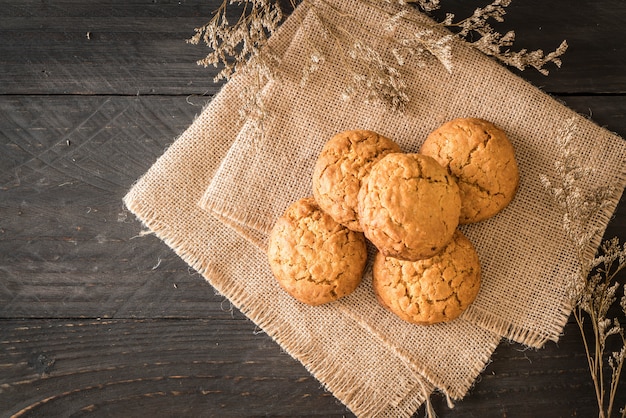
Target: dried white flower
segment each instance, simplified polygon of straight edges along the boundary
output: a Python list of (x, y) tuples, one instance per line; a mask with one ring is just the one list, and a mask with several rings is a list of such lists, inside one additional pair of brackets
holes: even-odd
[(397, 28), (398, 25), (401, 21), (408, 13), (408, 9), (404, 9), (390, 17), (385, 23), (384, 26), (384, 31), (388, 33), (389, 34), (393, 33)]
[(311, 75), (319, 70), (323, 65), (325, 61), (325, 58), (319, 51), (315, 50), (310, 54), (308, 65), (302, 68), (302, 76), (300, 82), (301, 86), (306, 85)]
[(380, 102), (385, 104), (396, 110), (401, 109), (408, 103), (409, 99), (406, 89), (406, 84), (403, 79), (399, 70), (394, 66), (385, 61), (379, 53), (368, 45), (364, 44), (359, 41), (355, 41), (348, 51), (348, 56), (352, 61), (351, 67), (353, 72), (351, 81), (344, 92), (348, 96), (354, 96), (355, 93), (363, 96), (365, 101), (369, 103), (374, 102)]

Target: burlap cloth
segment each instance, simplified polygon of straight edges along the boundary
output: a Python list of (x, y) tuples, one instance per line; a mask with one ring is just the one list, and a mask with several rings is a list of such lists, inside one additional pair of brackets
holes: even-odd
[[(402, 113), (386, 110), (380, 104), (341, 100), (348, 75), (330, 43), (318, 42), (325, 36), (317, 14), (300, 5), (269, 41), (273, 52), (281, 58), (280, 77), (264, 86), (265, 134), (261, 137), (238, 114), (254, 80), (243, 75), (232, 79), (125, 197), (126, 206), (182, 258), (304, 366), (358, 416), (410, 416), (435, 388), (455, 399), (462, 399), (485, 366), (502, 337), (535, 348), (550, 340), (557, 341), (571, 310), (566, 301), (566, 282), (576, 269), (576, 261), (561, 229), (562, 219), (540, 182), (539, 174), (551, 175), (559, 152), (555, 138), (568, 119), (575, 118), (575, 142), (582, 159), (596, 169), (588, 185), (615, 183), (619, 186), (607, 210), (590, 223), (600, 228), (587, 254), (592, 257), (626, 182), (626, 142), (570, 110), (483, 55), (461, 43), (454, 43), (452, 72), (431, 59), (425, 65), (405, 64), (410, 102)], [(484, 280), (477, 300), (458, 320), (426, 328), (405, 323), (378, 306), (371, 289), (369, 269), (359, 289), (340, 301), (318, 307), (304, 306), (284, 293), (273, 278), (263, 251), (270, 228), (291, 202), (312, 194), (310, 180), (315, 160), (325, 141), (340, 130), (359, 128), (373, 129), (397, 141), (406, 152), (416, 152), (428, 133), (445, 121), (462, 115), (486, 118), (504, 129), (514, 144), (521, 175), (520, 190), (510, 207), (490, 220), (461, 228), (478, 249)], [(334, 11), (319, 3), (326, 20), (343, 25), (356, 36), (387, 54), (382, 30), (388, 16), (383, 11), (349, 0), (333, 1)], [(314, 47), (327, 58), (321, 67), (301, 85), (301, 75)], [(409, 36), (433, 23), (415, 11), (412, 16), (419, 23), (399, 25), (396, 36)]]

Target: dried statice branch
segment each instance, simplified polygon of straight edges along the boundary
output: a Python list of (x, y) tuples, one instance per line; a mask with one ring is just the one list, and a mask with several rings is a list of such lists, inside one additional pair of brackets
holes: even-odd
[[(229, 79), (235, 71), (250, 61), (255, 65), (265, 65), (267, 71), (277, 66), (270, 62), (275, 60), (270, 51), (262, 50), (270, 36), (278, 27), (283, 18), (283, 14), (279, 5), (278, 1), (273, 2), (269, 0), (224, 0), (209, 23), (195, 29), (195, 35), (187, 41), (192, 44), (203, 42), (212, 50), (204, 59), (198, 60), (198, 64), (205, 66), (223, 67), (214, 80)], [(238, 7), (241, 13), (238, 20), (233, 24), (228, 21), (227, 13), (231, 5)]]
[[(459, 29), (458, 35), (463, 38), (472, 46), (482, 52), (497, 59), (504, 64), (522, 70), (530, 67), (534, 68), (543, 75), (548, 75), (549, 71), (544, 67), (551, 62), (559, 68), (562, 63), (560, 57), (565, 53), (568, 47), (567, 42), (563, 41), (555, 51), (546, 54), (540, 49), (531, 52), (525, 49), (513, 52), (510, 48), (515, 40), (515, 31), (509, 31), (503, 35), (494, 30), (489, 21), (503, 22), (506, 11), (512, 0), (496, 0), (483, 8), (477, 8), (471, 16), (456, 23), (453, 22), (455, 15), (448, 13), (443, 23), (447, 27)], [(476, 41), (470, 42), (468, 37), (474, 33), (479, 37)]]
[(244, 85), (239, 96), (243, 103), (239, 111), (240, 121), (248, 123), (247, 127), (251, 137), (259, 140), (264, 137), (265, 131), (264, 123), (268, 114), (263, 99), (263, 87), (270, 81), (276, 77), (269, 64), (263, 60), (268, 58), (262, 54), (258, 54), (250, 59), (247, 65), (243, 67), (239, 72), (242, 76), (247, 76), (250, 82)]
[(303, 88), (309, 80), (310, 75), (318, 71), (324, 64), (326, 60), (325, 56), (316, 49), (314, 48), (309, 56), (308, 65), (303, 66), (302, 75), (300, 83)]
[[(391, 46), (391, 57), (384, 56), (361, 39), (357, 39), (345, 28), (329, 25), (319, 6), (323, 4), (325, 12), (334, 8), (331, 2), (324, 0), (290, 0), (293, 7), (305, 2), (310, 9), (316, 10), (340, 57), (349, 76), (343, 94), (344, 98), (361, 97), (366, 101), (381, 102), (395, 110), (402, 110), (409, 101), (402, 69), (406, 63), (411, 62), (419, 67), (428, 65), (427, 57), (432, 56), (449, 72), (453, 71), (451, 42), (455, 37), (510, 66), (520, 69), (532, 67), (543, 74), (547, 74), (546, 65), (550, 63), (561, 66), (560, 57), (568, 47), (564, 41), (554, 52), (546, 54), (541, 50), (531, 51), (524, 49), (517, 51), (510, 50), (515, 36), (512, 30), (501, 36), (488, 22), (493, 21), (501, 22), (504, 18), (505, 10), (512, 0), (495, 0), (487, 6), (476, 9), (472, 15), (455, 23), (454, 14), (448, 13), (443, 21), (438, 25), (458, 30), (456, 34), (436, 35), (434, 30), (426, 28), (407, 38), (394, 37), (395, 27), (401, 21), (414, 22), (408, 12), (415, 7), (427, 13), (440, 8), (439, 0), (358, 0), (371, 7), (389, 14), (381, 3), (401, 5), (403, 11), (389, 16), (384, 36)], [(197, 63), (206, 66), (222, 67), (215, 80), (229, 79), (232, 75), (247, 66), (246, 72), (258, 71), (261, 79), (273, 79), (278, 74), (279, 60), (267, 47), (267, 40), (280, 24), (284, 17), (278, 0), (224, 0), (207, 24), (195, 29), (196, 33), (188, 42), (194, 44), (205, 43), (212, 51)], [(306, 83), (312, 73), (318, 70), (329, 58), (320, 53), (323, 48), (313, 48), (310, 60), (303, 65), (301, 82)], [(251, 92), (246, 101), (249, 115), (262, 115), (263, 108), (253, 109), (255, 103), (261, 103), (257, 92)], [(230, 22), (227, 15), (240, 13), (236, 21)], [(470, 36), (476, 40), (469, 42)]]
[(386, 39), (391, 47), (391, 51), (398, 65), (403, 66), (407, 61), (411, 60), (417, 67), (426, 67), (429, 55), (437, 59), (450, 74), (453, 68), (452, 59), (452, 41), (455, 35), (449, 34), (442, 36), (438, 35), (434, 30), (430, 28), (424, 29), (414, 33), (412, 37), (401, 37), (395, 32), (399, 23), (407, 14), (407, 9), (404, 10), (390, 17), (387, 21), (384, 27)]
[[(616, 281), (616, 275), (626, 267), (626, 246), (621, 246), (616, 238), (603, 243), (601, 254), (594, 259), (594, 268), (591, 275), (584, 281), (577, 286), (577, 293), (573, 294), (575, 301), (574, 316), (579, 327), (587, 355), (588, 364), (595, 390), (600, 418), (607, 418), (611, 417), (623, 367), (626, 360), (626, 340), (624, 334), (624, 328), (617, 317), (609, 318), (609, 310), (617, 300), (617, 292), (620, 287), (620, 283)], [(608, 352), (607, 343), (610, 337), (617, 338), (621, 348), (617, 351)], [(587, 337), (584, 332), (584, 311), (591, 322), (592, 332), (591, 336)], [(626, 316), (626, 295), (621, 298), (622, 313)], [(609, 376), (605, 376), (605, 367), (608, 362), (611, 372)]]
[[(555, 162), (556, 182), (551, 181), (547, 176), (541, 176), (542, 183), (557, 205), (563, 216), (563, 228), (573, 245), (579, 264), (578, 270), (571, 280), (569, 294), (574, 317), (579, 327), (587, 357), (588, 365), (596, 395), (600, 418), (611, 418), (622, 369), (626, 360), (626, 341), (623, 326), (617, 317), (609, 318), (609, 310), (617, 300), (617, 293), (621, 285), (617, 280), (617, 276), (626, 266), (626, 245), (621, 246), (616, 238), (603, 242), (600, 253), (589, 261), (585, 255), (590, 248), (593, 236), (600, 232), (598, 228), (590, 226), (591, 221), (607, 207), (609, 197), (616, 191), (612, 185), (599, 186), (586, 192), (582, 187), (594, 170), (584, 166), (572, 141), (576, 132), (576, 125), (574, 119), (570, 119), (556, 138), (562, 151), (560, 158)], [(614, 352), (608, 352), (607, 343), (610, 338), (618, 339), (621, 349)], [(619, 300), (622, 313), (626, 318), (626, 294)], [(585, 333), (584, 326), (585, 318), (589, 319), (592, 329), (590, 337)], [(610, 376), (604, 375), (607, 362), (611, 370)], [(626, 416), (626, 406), (622, 411), (622, 417)]]
[(347, 51), (347, 55), (354, 64), (353, 68), (360, 68), (361, 70), (353, 71), (351, 79), (344, 92), (342, 97), (346, 100), (352, 99), (357, 94), (364, 97), (365, 102), (378, 102), (383, 103), (395, 110), (402, 109), (409, 101), (409, 97), (406, 91), (406, 84), (399, 69), (387, 62), (378, 52), (368, 45), (357, 40), (352, 42)]
[[(396, 2), (401, 5), (412, 4), (427, 12), (436, 10), (440, 7), (439, 0), (397, 0)], [(393, 0), (387, 0), (388, 3), (393, 3)]]
[[(315, 50), (321, 50), (321, 45), (317, 49), (315, 42), (321, 42), (332, 45), (337, 58), (341, 61), (341, 65), (347, 76), (348, 81), (342, 93), (342, 98), (347, 101), (359, 96), (366, 102), (380, 102), (395, 110), (402, 109), (409, 100), (406, 90), (406, 85), (397, 66), (386, 61), (378, 51), (344, 28), (333, 23), (326, 16), (323, 10), (337, 12), (330, 3), (322, 2), (324, 9), (312, 1), (309, 5), (311, 11), (321, 25), (323, 36), (318, 40), (309, 40), (314, 46)], [(317, 63), (323, 62), (315, 53)]]
[[(572, 142), (577, 129), (575, 119), (571, 118), (566, 121), (564, 126), (557, 135), (556, 141), (562, 153), (560, 157), (555, 163), (555, 172), (559, 180), (559, 184), (553, 185), (546, 176), (541, 176), (541, 181), (561, 211), (563, 218), (563, 227), (570, 241), (574, 243), (578, 258), (583, 260), (585, 252), (589, 250), (592, 239), (600, 230), (589, 225), (595, 216), (604, 210), (609, 205), (609, 199), (615, 192), (615, 186), (610, 184), (601, 185), (593, 188), (589, 192), (584, 192), (581, 187), (583, 182), (592, 176), (595, 170), (580, 163), (578, 150)], [(588, 274), (591, 268), (590, 264), (581, 266), (582, 273)]]
[[(280, 60), (267, 45), (268, 39), (279, 26), (284, 16), (277, 1), (265, 0), (223, 0), (221, 5), (207, 24), (195, 29), (195, 35), (187, 41), (192, 44), (205, 43), (212, 51), (197, 63), (204, 66), (222, 67), (214, 80), (216, 82), (224, 79), (229, 80), (236, 72), (252, 80), (240, 94), (243, 104), (239, 112), (242, 121), (247, 121), (255, 139), (264, 135), (263, 124), (267, 114), (262, 98), (262, 89), (267, 82), (276, 78)], [(241, 14), (235, 23), (230, 23), (227, 16), (231, 7)]]
[[(454, 35), (438, 36), (433, 29), (428, 28), (417, 32), (408, 37), (398, 37), (395, 30), (401, 21), (406, 20), (409, 9), (405, 8), (398, 13), (392, 15), (371, 0), (361, 0), (367, 5), (390, 15), (384, 25), (384, 40), (388, 44), (392, 57), (385, 56), (372, 46), (368, 44), (343, 27), (333, 23), (325, 15), (330, 12), (347, 19), (354, 19), (357, 24), (356, 18), (335, 8), (332, 3), (325, 0), (302, 0), (316, 16), (322, 27), (325, 36), (322, 41), (333, 43), (335, 55), (341, 60), (342, 67), (349, 77), (341, 97), (348, 100), (358, 97), (367, 102), (379, 102), (394, 110), (402, 110), (410, 100), (406, 88), (402, 67), (409, 61), (419, 67), (426, 67), (430, 57), (435, 57), (450, 73), (452, 69), (452, 49), (451, 45)], [(432, 10), (438, 6), (438, 0), (417, 0), (411, 2), (426, 10)], [(319, 57), (316, 53), (312, 62), (314, 69), (318, 68)], [(406, 6), (407, 2), (400, 0), (394, 1)], [(305, 76), (309, 75), (310, 71), (306, 69)]]

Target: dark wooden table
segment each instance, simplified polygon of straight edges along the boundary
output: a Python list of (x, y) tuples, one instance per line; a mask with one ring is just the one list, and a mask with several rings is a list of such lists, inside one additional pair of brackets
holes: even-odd
[[(0, 414), (4, 416), (351, 416), (350, 412), (329, 393), (300, 365), (225, 300), (156, 238), (148, 234), (121, 203), (126, 192), (198, 114), (220, 87), (212, 82), (212, 72), (194, 64), (208, 51), (185, 43), (196, 27), (208, 20), (219, 1), (110, 0), (106, 1), (2, 1), (0, 7)], [(516, 29), (519, 46), (552, 50), (565, 38), (571, 44), (561, 68), (544, 77), (530, 69), (520, 75), (598, 123), (626, 138), (626, 2), (622, 0), (525, 0), (512, 3), (504, 28)], [(503, 341), (470, 393), (450, 411), (438, 394), (433, 399), (439, 417), (595, 416), (595, 398), (576, 324), (569, 322), (560, 341), (537, 351)], [(626, 204), (623, 199), (605, 235), (626, 240)], [(443, 9), (464, 14), (487, 1), (442, 1)], [(618, 403), (626, 404), (626, 380), (623, 384)]]

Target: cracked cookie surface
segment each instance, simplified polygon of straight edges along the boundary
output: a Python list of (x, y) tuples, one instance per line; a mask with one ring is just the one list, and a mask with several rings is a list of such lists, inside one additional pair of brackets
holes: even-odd
[(442, 252), (431, 258), (414, 262), (385, 257), (380, 251), (376, 256), (373, 267), (373, 288), (379, 303), (405, 321), (422, 325), (427, 325), (450, 321), (458, 317), (475, 299), (480, 288), (481, 278), (481, 270), (478, 256), (472, 244), (458, 229), (453, 239)]
[(454, 180), (436, 160), (425, 155), (394, 153), (385, 156), (374, 165), (362, 186), (358, 196), (360, 220), (366, 237), (385, 255), (406, 260), (415, 260), (431, 257), (443, 249), (452, 238), (458, 224), (461, 204), (458, 186)]
[(460, 189), (462, 205), (460, 223), (465, 224), (479, 222), (494, 216), (508, 205), (515, 196), (519, 182), (519, 174), (513, 147), (505, 132), (490, 122), (475, 118), (458, 118), (444, 124), (430, 134), (422, 145), (420, 153), (434, 157), (456, 180)]
[(282, 288), (299, 301), (314, 306), (336, 300), (353, 292), (361, 281), (367, 257), (365, 239), (362, 233), (350, 230), (335, 221), (320, 209), (313, 197), (307, 197), (293, 203), (277, 221), (269, 235), (268, 258), (272, 272)]
[(357, 210), (358, 201), (357, 197), (362, 181), (368, 174), (373, 164), (385, 155), (392, 152), (401, 152), (400, 146), (393, 141), (373, 131), (367, 130), (349, 130), (334, 135), (324, 146), (317, 160), (313, 173), (312, 183), (314, 196), (320, 207), (336, 221), (355, 231), (362, 231)]

